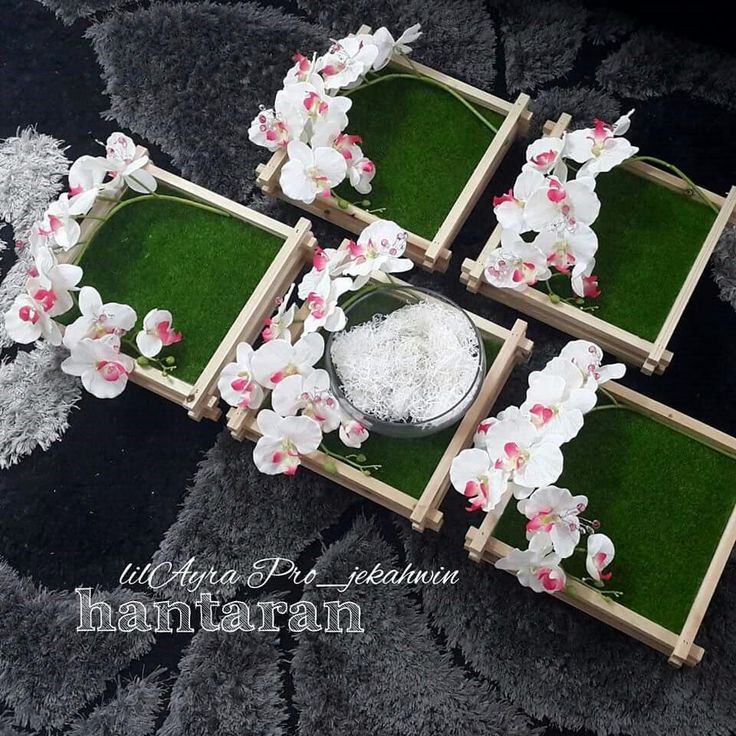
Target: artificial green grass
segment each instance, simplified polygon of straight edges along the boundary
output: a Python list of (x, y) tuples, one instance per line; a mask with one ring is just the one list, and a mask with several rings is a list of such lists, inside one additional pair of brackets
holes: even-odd
[[(557, 485), (588, 496), (590, 506), (583, 516), (601, 521), (600, 531), (610, 536), (616, 546), (616, 557), (610, 568), (614, 575), (606, 587), (624, 592), (618, 602), (678, 634), (681, 629), (736, 501), (736, 461), (677, 431), (635, 411), (612, 409), (589, 414), (579, 436), (564, 446), (565, 471)], [(524, 534), (525, 520), (512, 501), (500, 520), (494, 536), (513, 546), (527, 548)], [(585, 575), (583, 553), (577, 553), (564, 563), (565, 569), (576, 576)]]
[[(447, 91), (416, 80), (394, 79), (351, 93), (353, 105), (349, 113), (350, 123), (349, 132), (362, 136), (364, 154), (376, 163), (377, 173), (372, 183), (373, 191), (364, 197), (371, 201), (370, 209), (385, 208), (381, 216), (395, 221), (408, 230), (428, 239), (433, 238), (494, 137), (492, 132)], [(364, 198), (346, 183), (336, 190), (337, 194), (349, 201), (359, 201)], [(477, 108), (497, 129), (503, 121), (503, 116), (483, 108)]]
[[(595, 271), (599, 278), (601, 296), (593, 302), (600, 307), (594, 312), (595, 316), (650, 341), (655, 340), (716, 217), (715, 213), (702, 202), (681, 195), (661, 185), (630, 173), (620, 167), (598, 176), (596, 189), (601, 201), (600, 215), (592, 227), (600, 239)], [(571, 295), (562, 288), (564, 279), (553, 279), (553, 288), (562, 295)]]
[[(368, 464), (381, 464), (381, 469), (372, 471), (373, 477), (415, 498), (419, 498), (442, 457), (457, 428), (456, 424), (436, 434), (424, 437), (401, 439), (372, 434), (359, 450), (351, 451), (340, 442), (337, 432), (325, 436), (324, 443), (329, 450), (340, 454), (361, 453), (366, 456)], [(489, 369), (501, 346), (489, 341), (484, 341), (486, 356), (486, 369)]]
[(164, 354), (176, 357), (177, 367), (173, 375), (182, 380), (194, 383), (278, 252), (284, 241), (237, 218), (217, 214), (176, 202), (161, 200), (152, 197), (126, 206), (101, 225), (79, 261), (84, 270), (83, 284), (96, 287), (105, 302), (115, 301), (130, 304), (138, 314), (136, 329), (141, 329), (145, 314), (152, 308), (168, 309), (173, 314), (173, 328), (183, 333), (183, 341), (166, 349)]

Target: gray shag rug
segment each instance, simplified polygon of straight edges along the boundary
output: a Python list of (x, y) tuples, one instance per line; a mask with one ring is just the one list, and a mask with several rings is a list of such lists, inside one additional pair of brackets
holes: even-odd
[[(14, 724), (36, 730), (43, 728), (60, 729), (75, 719), (79, 711), (102, 694), (108, 682), (112, 680), (134, 660), (146, 654), (153, 646), (154, 636), (150, 633), (134, 632), (129, 634), (96, 632), (80, 637), (75, 630), (79, 620), (78, 596), (72, 591), (50, 591), (26, 578), (22, 578), (0, 559), (0, 701), (14, 710)], [(122, 588), (109, 591), (94, 591), (92, 601), (105, 600), (115, 609), (123, 602), (137, 600), (146, 605), (148, 600), (144, 595)]]
[[(224, 429), (215, 445), (201, 462), (191, 487), (176, 521), (169, 529), (153, 559), (154, 564), (170, 561), (179, 566), (195, 555), (199, 569), (229, 570), (250, 570), (256, 560), (277, 556), (296, 560), (306, 547), (320, 537), (322, 530), (333, 524), (356, 498), (337, 484), (320, 481), (316, 484), (310, 472), (300, 472), (293, 478), (276, 476), (265, 481), (252, 462), (252, 444), (236, 442)], [(229, 599), (238, 591), (231, 585), (223, 584), (215, 587), (203, 587), (215, 597)], [(180, 597), (186, 593), (177, 587), (158, 590), (159, 595)]]
[[(292, 664), (292, 675), (296, 685), (295, 702), (300, 712), (299, 733), (304, 735), (343, 736), (347, 733), (405, 736), (421, 734), (441, 734), (449, 736), (524, 736), (539, 733), (509, 700), (499, 695), (489, 683), (453, 663), (452, 655), (438, 641), (410, 590), (401, 586), (380, 585), (356, 588), (350, 591), (348, 598), (361, 607), (364, 633), (359, 635), (304, 632), (298, 635), (299, 641)], [(356, 569), (371, 570), (376, 563), (388, 568), (399, 568), (399, 558), (395, 550), (381, 535), (375, 521), (359, 517), (351, 529), (320, 556), (316, 566), (319, 582), (343, 582)], [(324, 602), (336, 598), (333, 589), (313, 587), (305, 591), (304, 599), (319, 608)], [(453, 599), (453, 587), (442, 587), (440, 595)]]
[[(366, 634), (359, 636), (318, 634), (233, 636), (200, 631), (191, 638), (170, 671), (129, 676), (130, 664), (162, 644), (146, 634), (79, 639), (74, 630), (75, 600), (69, 591), (50, 592), (0, 562), (0, 736), (56, 729), (77, 736), (243, 736), (464, 734), (519, 736), (543, 732), (545, 724), (601, 734), (726, 736), (736, 722), (734, 644), (736, 625), (736, 573), (729, 566), (701, 634), (709, 655), (697, 669), (678, 673), (667, 668), (661, 656), (550, 599), (525, 592), (509, 576), (469, 563), (461, 543), (470, 521), (457, 494), (448, 496), (443, 533), (421, 535), (332, 483), (304, 471), (291, 480), (259, 476), (253, 468), (250, 445), (237, 444), (223, 433), (200, 463), (175, 520), (151, 560), (181, 562), (195, 556), (201, 567), (248, 569), (260, 557), (282, 555), (339, 580), (357, 567), (417, 565), (461, 570), (460, 583), (452, 588), (371, 587), (353, 590), (349, 598), (362, 604)], [(248, 144), (244, 133), (259, 103), (272, 100), (292, 51), (322, 50), (327, 37), (351, 32), (364, 22), (399, 29), (420, 20), (427, 31), (415, 57), (505, 97), (530, 91), (538, 121), (564, 110), (577, 115), (577, 125), (595, 115), (611, 118), (638, 101), (684, 92), (731, 110), (736, 97), (734, 61), (727, 55), (635, 26), (615, 9), (588, 9), (573, 0), (481, 1), (296, 0), (293, 14), (255, 3), (41, 0), (65, 23), (89, 17), (87, 36), (96, 53), (111, 105), (104, 115), (162, 148), (186, 177), (292, 223), (302, 212), (254, 195), (252, 170), (265, 155)], [(0, 466), (11, 464), (38, 445), (45, 448), (62, 434), (79, 389), (54, 369), (57, 352), (37, 348), (0, 365)], [(0, 216), (12, 224), (18, 240), (57, 190), (67, 165), (60, 142), (31, 130), (0, 143)], [(537, 328), (537, 346), (531, 364), (515, 372), (498, 403), (518, 403), (529, 373), (557, 352), (565, 338), (551, 330)], [(736, 239), (732, 227), (720, 241), (712, 268), (723, 299), (736, 306)], [(22, 255), (0, 286), (0, 307), (12, 301), (25, 275)], [(568, 84), (567, 78), (592, 47), (602, 55), (595, 72)], [(511, 313), (490, 302), (474, 300), (472, 309), (508, 324)], [(458, 246), (476, 252), (483, 236), (468, 224)], [(465, 305), (472, 303), (454, 277), (443, 280), (444, 291)], [(315, 232), (326, 245), (339, 241), (340, 231), (316, 221)], [(142, 596), (118, 587), (99, 595), (112, 603)], [(317, 604), (327, 597), (324, 589), (306, 587), (295, 594)], [(221, 585), (210, 590), (223, 600), (241, 597), (244, 591)], [(436, 277), (415, 273), (414, 283), (435, 286)], [(268, 595), (293, 596), (293, 589)], [(685, 53), (689, 63), (673, 62)]]

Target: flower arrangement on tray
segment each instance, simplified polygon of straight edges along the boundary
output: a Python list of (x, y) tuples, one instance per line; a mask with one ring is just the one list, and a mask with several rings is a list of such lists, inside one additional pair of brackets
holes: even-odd
[(294, 57), (294, 65), (285, 76), (282, 89), (276, 94), (273, 108), (262, 108), (251, 124), (248, 134), (250, 141), (273, 152), (285, 147), (289, 159), (281, 171), (280, 184), (285, 194), (295, 200), (311, 203), (319, 196), (330, 196), (332, 190), (347, 178), (354, 189), (361, 194), (369, 194), (376, 171), (375, 164), (362, 152), (360, 136), (345, 133), (352, 101), (348, 96), (339, 94), (340, 90), (354, 90), (367, 82), (368, 77), (386, 67), (394, 51), (408, 56), (412, 49), (409, 45), (421, 37), (420, 24), (408, 28), (397, 40), (384, 26), (372, 34), (361, 34), (334, 41), (326, 53), (310, 59), (298, 53)]
[[(624, 376), (624, 364), (602, 365), (603, 354), (599, 347), (587, 340), (570, 341), (541, 371), (531, 373), (525, 401), (518, 407), (513, 406), (480, 423), (474, 438), (474, 448), (461, 451), (453, 460), (450, 475), (452, 486), (469, 501), (468, 511), (492, 511), (500, 507), (512, 493), (517, 502), (517, 509), (526, 519), (527, 550), (515, 549), (495, 563), (497, 568), (515, 573), (520, 583), (536, 592), (556, 593), (565, 589), (567, 577), (561, 563), (578, 552), (585, 552), (588, 577), (581, 580), (601, 590), (612, 575), (604, 571), (614, 558), (615, 550), (612, 539), (597, 531), (601, 523), (581, 517), (588, 504), (586, 495), (572, 495), (568, 489), (555, 486), (563, 471), (564, 461), (562, 446), (575, 438), (582, 428), (585, 414), (609, 407), (596, 407), (598, 392), (606, 381)], [(587, 535), (586, 549), (579, 546), (581, 535)], [(620, 591), (602, 590), (606, 595), (619, 596)]]
[[(501, 228), (501, 243), (490, 254), (485, 264), (484, 277), (494, 287), (523, 291), (543, 281), (553, 303), (567, 302), (590, 312), (598, 307), (586, 304), (586, 299), (595, 299), (601, 295), (599, 280), (594, 272), (599, 241), (593, 226), (600, 212), (601, 203), (596, 192), (596, 176), (610, 171), (628, 160), (650, 162), (668, 169), (681, 179), (714, 211), (719, 211), (706, 195), (676, 166), (650, 156), (635, 156), (640, 150), (623, 137), (629, 131), (633, 109), (611, 124), (595, 118), (593, 127), (564, 133), (561, 138), (544, 136), (531, 143), (526, 149), (526, 161), (512, 188), (504, 194), (493, 198), (494, 213)], [(561, 296), (551, 286), (556, 277), (569, 278), (572, 297)], [(575, 179), (569, 177), (570, 169), (575, 172)]]
[[(323, 434), (338, 431), (340, 439), (346, 447), (359, 449), (368, 437), (367, 428), (341, 410), (337, 399), (331, 391), (328, 373), (317, 365), (324, 355), (325, 341), (320, 331), (337, 332), (346, 326), (345, 307), (374, 287), (368, 283), (374, 273), (390, 274), (407, 271), (414, 266), (410, 260), (402, 257), (406, 247), (406, 232), (392, 221), (376, 220), (345, 250), (315, 248), (311, 270), (280, 299), (274, 315), (267, 320), (261, 336), (264, 342), (256, 349), (243, 341), (237, 346), (236, 359), (222, 370), (218, 384), (221, 397), (232, 407), (258, 411), (257, 422), (262, 435), (254, 450), (254, 462), (262, 473), (293, 475), (301, 463), (301, 457), (320, 449), (328, 455), (344, 461), (368, 475), (378, 466), (367, 465), (364, 455), (337, 455), (322, 445)], [(301, 322), (301, 336), (293, 344), (290, 326)], [(295, 289), (301, 303), (297, 318), (297, 303), (289, 304)], [(268, 391), (270, 391), (270, 407), (261, 408)]]
[[(140, 365), (155, 365), (166, 375), (176, 369), (174, 356), (160, 357), (162, 350), (181, 341), (182, 333), (173, 329), (173, 317), (167, 309), (154, 308), (145, 315), (141, 327), (132, 340), (128, 335), (134, 330), (138, 317), (134, 309), (127, 304), (105, 303), (96, 288), (81, 285), (84, 270), (78, 265), (60, 262), (59, 255), (74, 248), (81, 250), (85, 245), (79, 221), (86, 218), (98, 198), (116, 202), (104, 219), (108, 219), (120, 209), (146, 197), (168, 199), (221, 214), (225, 213), (198, 202), (156, 193), (156, 179), (144, 169), (149, 156), (139, 154), (133, 141), (118, 131), (107, 139), (105, 157), (83, 155), (71, 165), (68, 176), (68, 190), (49, 206), (43, 217), (31, 227), (28, 243), (18, 244), (30, 249), (28, 280), (4, 318), (7, 334), (19, 344), (30, 344), (42, 339), (56, 346), (64, 346), (71, 353), (61, 364), (61, 369), (70, 375), (79, 376), (85, 389), (99, 398), (114, 398), (122, 393), (137, 361)], [(77, 306), (79, 316), (64, 330), (57, 319)], [(139, 195), (118, 202), (121, 190), (126, 186)]]
[[(318, 198), (330, 197), (333, 189), (347, 179), (358, 193), (365, 195), (372, 191), (371, 182), (376, 174), (376, 164), (363, 152), (361, 135), (346, 133), (349, 123), (348, 114), (352, 106), (351, 94), (360, 89), (397, 78), (421, 79), (431, 85), (443, 88), (455, 97), (495, 133), (497, 128), (452, 88), (415, 70), (410, 73), (385, 73), (384, 69), (395, 53), (407, 58), (412, 50), (410, 45), (422, 36), (420, 24), (414, 24), (396, 39), (385, 26), (372, 33), (361, 33), (334, 41), (325, 54), (308, 58), (299, 53), (294, 56), (294, 65), (285, 76), (282, 89), (277, 93), (272, 108), (263, 106), (252, 122), (248, 132), (250, 141), (271, 151), (286, 150), (288, 159), (280, 171), (279, 185), (284, 194), (291, 199), (310, 204)], [(368, 207), (371, 203), (366, 200), (360, 203)], [(339, 199), (341, 206), (350, 204)]]
[[(570, 278), (572, 290), (577, 297), (571, 300), (581, 305), (585, 297), (594, 298), (600, 295), (598, 279), (594, 272), (598, 239), (592, 226), (598, 216), (601, 204), (595, 191), (596, 175), (612, 170), (639, 150), (622, 137), (629, 130), (633, 109), (611, 125), (596, 119), (594, 127), (564, 134), (562, 138), (543, 137), (531, 143), (526, 149), (526, 161), (513, 187), (506, 193), (493, 199), (494, 213), (502, 229), (501, 244), (490, 255), (486, 263), (484, 274), (490, 285), (523, 291), (539, 282), (546, 282), (552, 301), (562, 300), (551, 288), (550, 280), (559, 275)], [(580, 164), (574, 179), (568, 180), (569, 169)]]

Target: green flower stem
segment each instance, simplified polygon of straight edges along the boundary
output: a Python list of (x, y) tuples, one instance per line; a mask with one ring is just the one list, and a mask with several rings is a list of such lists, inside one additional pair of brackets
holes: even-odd
[(610, 404), (600, 405), (595, 407), (588, 412), (589, 414), (592, 413), (605, 410), (620, 410), (637, 411), (634, 407), (617, 403), (615, 404)]
[(354, 459), (357, 456), (342, 455), (329, 449), (323, 442), (319, 448), (321, 452), (329, 457), (347, 464), (352, 467), (358, 470), (364, 474), (370, 476), (372, 471), (381, 469), (383, 465), (377, 464), (367, 464), (361, 463)]
[(172, 201), (227, 217), (231, 215), (223, 210), (190, 200), (179, 197), (168, 195), (163, 195), (155, 193), (150, 194), (143, 194), (120, 202), (114, 207), (110, 211), (105, 219), (109, 218), (124, 208), (132, 204), (152, 197), (159, 200)]
[(674, 165), (656, 157), (648, 156), (637, 156), (630, 159), (633, 161), (639, 161), (651, 163), (665, 168), (669, 170), (684, 181), (691, 188), (692, 192), (698, 195), (706, 205), (712, 209), (717, 214), (719, 214), (719, 209), (707, 196), (684, 172)]
[(166, 365), (160, 358), (151, 358), (142, 355), (135, 342), (129, 338), (123, 337), (121, 340), (121, 344), (126, 346), (132, 350), (140, 358), (145, 358), (148, 364), (158, 369), (166, 376), (176, 368), (176, 365)]
[(567, 578), (574, 580), (586, 587), (604, 596), (609, 596), (613, 598), (618, 598), (624, 595), (623, 591), (611, 590), (593, 585), (588, 581), (592, 579), (586, 577), (582, 578), (573, 575), (567, 574)]
[(417, 72), (416, 74), (402, 73), (393, 73), (384, 75), (370, 80), (351, 90), (347, 90), (343, 94), (348, 96), (355, 92), (380, 83), (394, 79), (409, 79), (419, 81), (444, 90), (454, 97), (464, 106), (488, 128), (496, 135), (498, 131), (497, 128), (471, 105), (464, 97), (448, 86), (443, 83), (431, 78)]
[(613, 405), (619, 406), (619, 402), (613, 394), (612, 394), (603, 387), (599, 387), (599, 391), (609, 399)]

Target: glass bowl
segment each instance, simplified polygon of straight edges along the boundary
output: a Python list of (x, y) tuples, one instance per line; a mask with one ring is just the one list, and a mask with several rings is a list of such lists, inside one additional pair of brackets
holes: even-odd
[[(344, 412), (362, 424), (371, 433), (398, 438), (408, 438), (426, 436), (437, 433), (457, 423), (477, 397), (486, 373), (485, 351), (481, 334), (465, 312), (456, 304), (437, 292), (414, 286), (389, 284), (380, 286), (357, 297), (349, 292), (343, 301), (349, 304), (344, 310), (348, 321), (343, 332), (370, 321), (377, 315), (387, 315), (404, 306), (421, 302), (438, 303), (460, 314), (472, 329), (478, 344), (478, 359), (474, 377), (467, 391), (455, 404), (436, 416), (418, 421), (390, 421), (371, 415), (352, 404), (345, 395), (342, 382), (332, 356), (333, 341), (339, 333), (330, 333), (326, 343), (325, 358), (325, 367), (330, 377), (331, 389)], [(398, 376), (401, 369), (397, 366)], [(352, 296), (355, 300), (349, 301)]]

